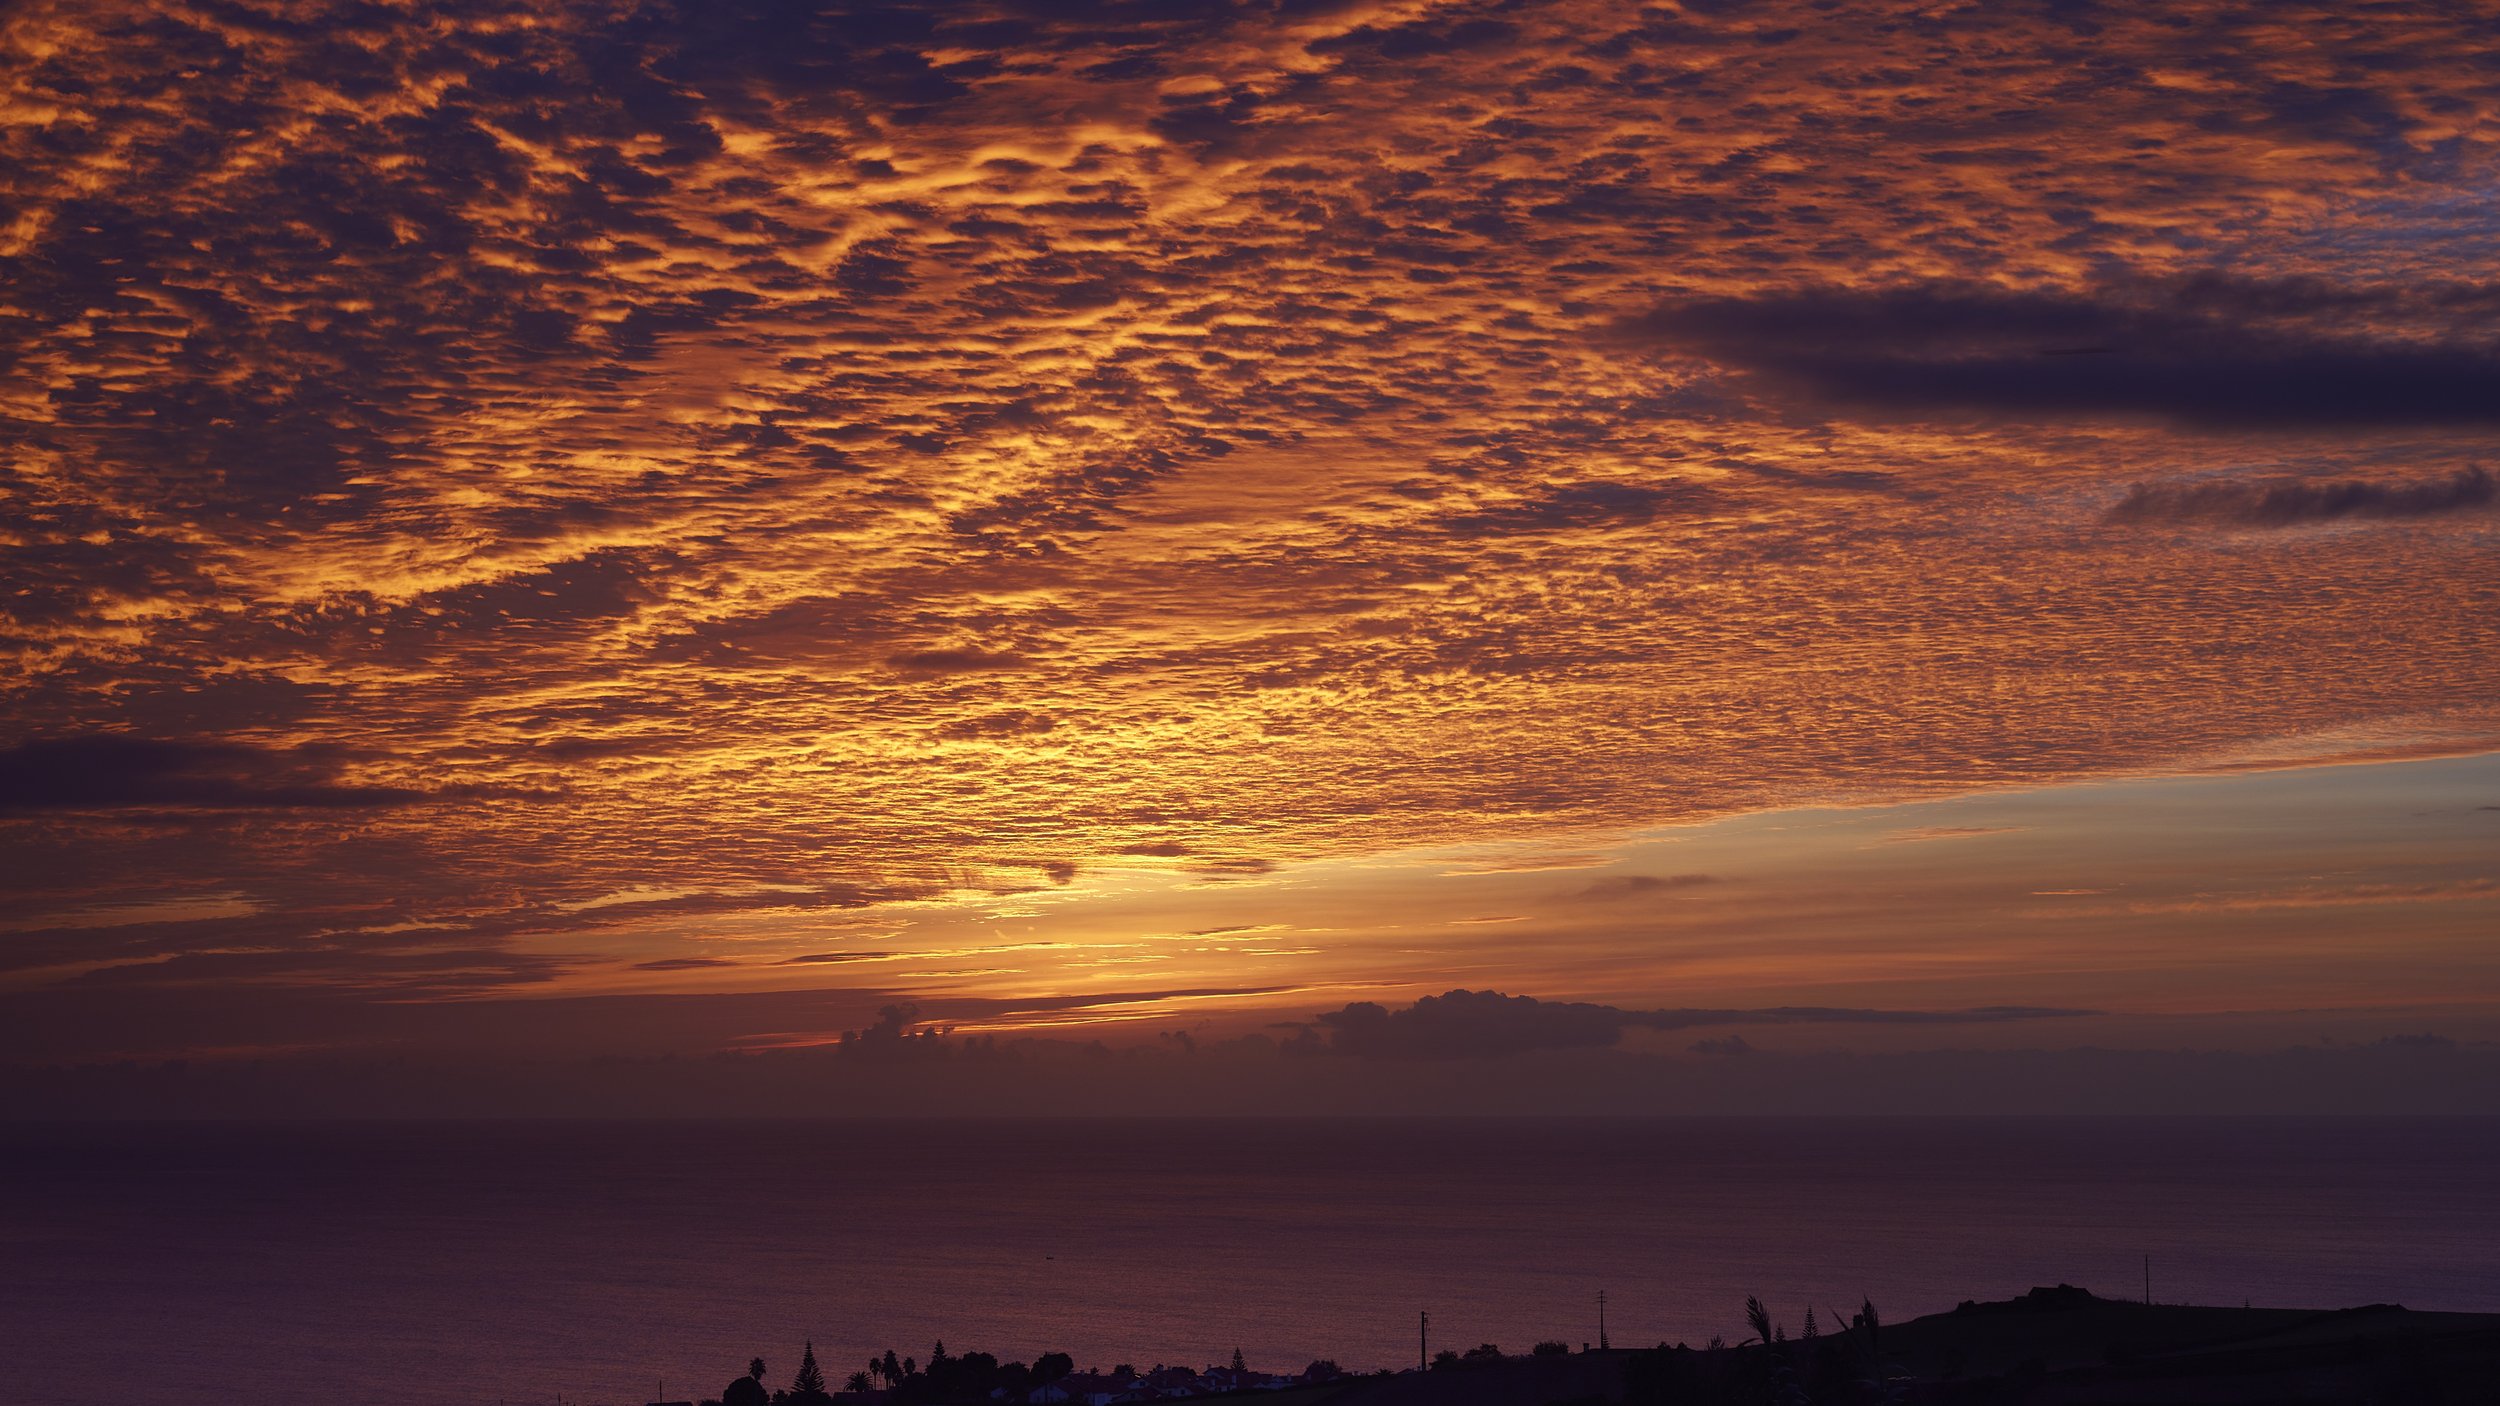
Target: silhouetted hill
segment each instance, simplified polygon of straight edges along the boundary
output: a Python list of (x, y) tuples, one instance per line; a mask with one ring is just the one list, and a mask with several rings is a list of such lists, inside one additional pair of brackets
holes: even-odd
[(1880, 1402), (1911, 1406), (2258, 1406), (2465, 1406), (2500, 1402), (2500, 1315), (2411, 1311), (2389, 1304), (2334, 1311), (2165, 1305), (2106, 1299), (2069, 1286), (2058, 1286), (1865, 1331), (1863, 1327), (1775, 1345), (1593, 1352), (1368, 1378), (1269, 1396), (1275, 1406), (1852, 1406)]
[[(1046, 1354), (1030, 1369), (980, 1353), (932, 1357), (928, 1372), (886, 1355), (886, 1389), (866, 1389), (867, 1373), (852, 1377), (854, 1390), (827, 1399), (845, 1406), (1146, 1406), (1209, 1401), (1268, 1406), (2500, 1406), (2500, 1314), (2417, 1312), (2382, 1304), (2334, 1311), (2155, 1304), (2107, 1299), (2062, 1283), (1999, 1302), (1965, 1302), (1954, 1310), (1886, 1326), (1870, 1304), (1825, 1320), (1849, 1325), (1818, 1334), (1804, 1321), (1795, 1338), (1756, 1301), (1746, 1305), (1754, 1336), (1734, 1346), (1621, 1349), (1504, 1357), (1493, 1349), (1441, 1354), (1432, 1369), (1343, 1377), (1324, 1361), (1293, 1377), (1224, 1366), (1074, 1374), (1064, 1354)], [(763, 1406), (762, 1386), (742, 1377), (731, 1390)], [(771, 1406), (798, 1402), (796, 1393), (772, 1393)]]

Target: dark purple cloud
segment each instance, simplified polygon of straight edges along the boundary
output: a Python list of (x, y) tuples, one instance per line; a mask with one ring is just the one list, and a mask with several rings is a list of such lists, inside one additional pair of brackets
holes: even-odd
[(2500, 287), (2477, 284), (2423, 291), (2208, 278), (2180, 283), (2124, 283), (2072, 291), (2020, 291), (1966, 282), (1863, 287), (1820, 286), (1667, 302), (1618, 325), (1629, 341), (1702, 357), (1745, 374), (1767, 399), (1846, 418), (2147, 419), (2199, 430), (2379, 429), (2500, 424)]
[(1571, 894), (1572, 899), (1601, 902), (1615, 901), (1710, 885), (1721, 881), (1714, 875), (1689, 873), (1668, 875), (1634, 874), (1611, 876), (1597, 880)]
[(2500, 483), (2487, 468), (2474, 464), (2447, 475), (2415, 480), (2334, 479), (2314, 480), (2279, 478), (2136, 484), (2106, 514), (2110, 522), (2132, 524), (2199, 523), (2261, 527), (2278, 527), (2348, 518), (2411, 518), (2490, 508), (2500, 494)]
[(28, 741), (0, 752), (0, 812), (150, 807), (172, 809), (368, 809), (411, 805), (429, 799), (427, 793), (403, 787), (344, 784), (330, 778), (335, 764), (319, 757), (228, 743), (164, 740), (115, 735), (90, 735)]

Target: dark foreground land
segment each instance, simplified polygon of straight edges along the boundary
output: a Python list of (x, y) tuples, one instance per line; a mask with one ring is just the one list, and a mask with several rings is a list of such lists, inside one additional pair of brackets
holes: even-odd
[(2102, 1299), (2063, 1287), (1867, 1330), (1863, 1325), (1805, 1340), (1731, 1347), (1573, 1353), (1372, 1377), (1275, 1394), (1271, 1406), (1681, 1406), (1859, 1406), (1859, 1402), (1952, 1406), (2048, 1406), (2264, 1403), (2304, 1406), (2461, 1406), (2500, 1402), (2500, 1315), (2411, 1311), (2387, 1305), (2332, 1311), (2147, 1305)]
[(1531, 1356), (1504, 1356), (1494, 1347), (1438, 1353), (1431, 1368), (1348, 1376), (1322, 1361), (1298, 1377), (1273, 1377), (1234, 1367), (1074, 1374), (1064, 1354), (1002, 1368), (984, 1355), (934, 1361), (928, 1374), (886, 1355), (887, 1390), (870, 1390), (868, 1374), (853, 1375), (851, 1392), (825, 1393), (811, 1355), (802, 1374), (808, 1390), (767, 1394), (758, 1381), (740, 1378), (715, 1406), (1143, 1406), (1186, 1401), (1226, 1406), (2100, 1406), (2500, 1406), (2500, 1314), (2410, 1311), (2390, 1304), (2330, 1311), (2147, 1304), (2107, 1299), (2064, 1285), (1894, 1324), (1882, 1324), (1869, 1304), (1849, 1316), (1847, 1326), (1817, 1333), (1810, 1318), (1793, 1337), (1755, 1301), (1746, 1306), (1753, 1335), (1738, 1344), (1570, 1351), (1562, 1342), (1541, 1344)]

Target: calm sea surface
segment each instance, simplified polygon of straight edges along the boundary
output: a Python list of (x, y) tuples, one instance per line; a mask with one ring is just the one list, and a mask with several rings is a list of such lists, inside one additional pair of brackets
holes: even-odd
[(1743, 1296), (1759, 1292), (1787, 1320), (1872, 1299), (1891, 1318), (2062, 1281), (2132, 1296), (2149, 1253), (2156, 1298), (2331, 1307), (2374, 1301), (2500, 1312), (2500, 1121), (2111, 1119), (841, 1124), (429, 1124), (0, 1128), (0, 1401), (62, 1403), (617, 1402), (712, 1396), (756, 1354), (782, 1385), (808, 1338), (837, 1380), (876, 1350), (1072, 1351), (1080, 1366), (1224, 1361), (1238, 1345), (1255, 1366), (1297, 1369), (1317, 1356), (1364, 1368), (1411, 1361), (1417, 1309), (1431, 1309), (1437, 1347), (1592, 1340), (1601, 1288), (1616, 1345), (1740, 1334)]

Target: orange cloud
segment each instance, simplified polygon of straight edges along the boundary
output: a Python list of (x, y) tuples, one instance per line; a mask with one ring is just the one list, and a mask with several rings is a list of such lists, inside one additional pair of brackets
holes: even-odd
[[(1425, 848), (1562, 869), (1586, 832), (2203, 766), (2349, 736), (2465, 754), (2500, 743), (2485, 412), (2500, 311), (2490, 278), (2495, 33), (2469, 16), (2187, 5), (2147, 14), (1758, 5), (1727, 15), (1564, 2), (1316, 17), (1260, 6), (1067, 18), (977, 3), (783, 25), (752, 5), (336, 7), (50, 2), (0, 20), (9, 474), (0, 478), (0, 826), (14, 911), (112, 913), (134, 893), (233, 895), (197, 921), (69, 925), (0, 959), (0, 980), (30, 986), (100, 972), (423, 995), (775, 980), (704, 945), (730, 929), (776, 959), (817, 950), (829, 914), (994, 900), (1017, 920), (1176, 871), (1251, 907), (1315, 862)], [(1190, 968), (1193, 989), (1344, 978), (1345, 942), (1305, 937)]]

